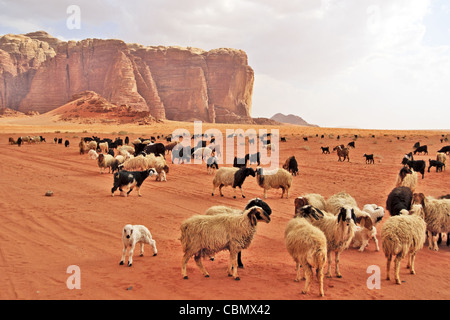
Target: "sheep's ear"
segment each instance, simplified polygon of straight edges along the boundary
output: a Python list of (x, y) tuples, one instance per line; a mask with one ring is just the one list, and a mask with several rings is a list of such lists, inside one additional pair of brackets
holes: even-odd
[(345, 209), (343, 208), (341, 208), (339, 214), (338, 213), (337, 223), (339, 223), (343, 215), (345, 216)]
[(322, 211), (317, 208), (315, 208), (316, 212), (318, 212), (323, 218), (324, 215)]
[(248, 214), (249, 219), (252, 226), (256, 226), (257, 224), (257, 219), (256, 214), (257, 210), (256, 209), (252, 209)]
[(372, 219), (369, 217), (363, 217), (364, 221), (364, 227), (368, 229), (369, 230), (371, 230), (373, 226), (373, 224)]

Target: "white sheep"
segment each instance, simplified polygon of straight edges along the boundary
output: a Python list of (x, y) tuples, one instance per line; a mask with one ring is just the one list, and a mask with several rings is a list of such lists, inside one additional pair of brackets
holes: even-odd
[(123, 145), (123, 146), (118, 147), (118, 153), (125, 156), (128, 154), (134, 154), (136, 149), (131, 146), (127, 145)]
[(413, 203), (422, 205), (425, 215), (425, 221), (427, 225), (428, 241), (428, 248), (431, 250), (438, 251), (439, 249), (437, 241), (440, 233), (446, 233), (450, 232), (450, 199), (436, 199), (430, 196), (425, 197), (423, 193), (415, 193), (413, 196)]
[(109, 149), (109, 147), (108, 142), (101, 142), (103, 143), (99, 143), (98, 146), (98, 147), (102, 153), (108, 153)]
[(385, 212), (384, 208), (375, 204), (366, 204), (365, 206), (364, 204), (362, 211), (363, 211), (369, 214), (369, 215), (372, 219), (372, 221), (375, 226), (381, 221), (384, 216)]
[(212, 149), (208, 147), (203, 147), (197, 149), (193, 152), (192, 157), (196, 159), (208, 159), (210, 156), (211, 158)]
[(111, 173), (111, 165), (112, 165), (114, 161), (114, 157), (112, 155), (108, 154), (102, 154), (102, 153), (98, 155), (97, 162), (99, 169), (100, 167), (100, 172), (101, 174), (104, 173), (105, 169), (107, 168), (109, 169), (109, 173)]
[(387, 264), (386, 269), (387, 275), (386, 279), (390, 281), (390, 266), (393, 254), (395, 257), (395, 282), (400, 285), (401, 283), (399, 275), (400, 262), (404, 257), (408, 255), (408, 259), (407, 268), (410, 268), (410, 273), (415, 275), (414, 263), (416, 254), (423, 246), (425, 240), (426, 224), (423, 218), (423, 209), (421, 205), (413, 204), (409, 213), (406, 209), (402, 209), (400, 215), (390, 217), (382, 226), (381, 233), (382, 248), (387, 259)]
[(91, 159), (96, 160), (98, 158), (98, 154), (95, 149), (90, 149), (88, 153), (88, 158)]
[(93, 140), (92, 140), (87, 144), (87, 148), (90, 150), (97, 150), (97, 142)]
[(286, 191), (286, 199), (290, 198), (289, 197), (289, 191), (292, 185), (293, 176), (287, 170), (280, 168), (275, 169), (271, 170), (266, 170), (262, 168), (257, 168), (256, 172), (256, 176), (257, 182), (260, 187), (264, 189), (264, 198), (267, 199), (267, 190), (273, 188), (277, 189), (281, 187), (282, 191), (281, 197), (282, 199)]
[(154, 156), (156, 155), (152, 153), (150, 154), (145, 156), (145, 160), (147, 161), (147, 168), (155, 168), (155, 169), (158, 174), (156, 178), (156, 181), (167, 181), (166, 177), (166, 173), (170, 172), (169, 171), (169, 167), (167, 165), (163, 155), (158, 156)]
[(438, 152), (436, 158), (436, 160), (442, 162), (444, 165), (445, 166), (446, 161), (447, 157), (445, 153), (441, 152)]
[(123, 170), (130, 171), (144, 171), (148, 169), (149, 168), (147, 160), (144, 155), (141, 155), (134, 157), (127, 160), (123, 163), (121, 167)]
[(367, 246), (370, 240), (375, 241), (376, 251), (380, 251), (377, 236), (377, 230), (370, 216), (365, 217), (361, 217), (359, 223), (361, 225), (355, 227), (355, 232), (354, 236), (352, 240), (353, 246), (355, 248), (359, 247), (359, 251), (362, 252)]
[(206, 215), (195, 215), (185, 220), (181, 225), (181, 235), (180, 239), (184, 254), (182, 260), (182, 265), (181, 269), (183, 278), (188, 279), (186, 271), (186, 266), (189, 259), (193, 256), (197, 265), (205, 277), (210, 277), (202, 263), (202, 257), (214, 255), (216, 253), (225, 250), (230, 251), (230, 257), (228, 265), (228, 275), (233, 276), (236, 281), (240, 279), (237, 272), (238, 267), (237, 260), (238, 252), (249, 247), (256, 231), (258, 216), (268, 224), (270, 221), (270, 217), (261, 207), (252, 207), (245, 211), (240, 215), (228, 214)]
[[(339, 212), (337, 216), (314, 208), (321, 216), (320, 220), (309, 219), (310, 222), (324, 232), (327, 239), (327, 253), (328, 267), (326, 275), (327, 277), (331, 277), (331, 255), (334, 250), (335, 254), (335, 273), (338, 278), (342, 277), (339, 268), (339, 261), (340, 255), (344, 250), (348, 248), (354, 235), (356, 224), (356, 218), (353, 207), (345, 206)], [(296, 206), (296, 212), (298, 209)]]
[(131, 267), (133, 260), (132, 261), (133, 254), (136, 244), (140, 244), (140, 256), (143, 256), (144, 252), (144, 244), (150, 244), (153, 249), (153, 256), (157, 255), (156, 241), (152, 239), (152, 236), (148, 228), (142, 225), (134, 225), (128, 224), (124, 226), (122, 234), (123, 248), (122, 257), (120, 262), (120, 266), (124, 264), (127, 248), (130, 247), (129, 251), (128, 266)]
[(295, 281), (300, 281), (301, 277), (300, 267), (304, 268), (305, 278), (306, 280), (304, 289), (301, 293), (305, 294), (309, 292), (311, 281), (313, 274), (312, 268), (317, 269), (317, 276), (319, 283), (319, 295), (324, 297), (323, 282), (323, 270), (327, 260), (327, 240), (323, 232), (318, 228), (312, 225), (305, 217), (312, 215), (312, 219), (319, 219), (310, 205), (302, 207), (296, 211), (294, 218), (287, 223), (285, 230), (285, 244), (288, 252), (295, 261), (297, 273)]
[[(249, 168), (225, 167), (221, 167), (223, 168), (218, 169), (215, 174), (212, 183), (213, 183), (212, 196), (214, 196), (214, 193), (217, 187), (219, 187), (220, 196), (223, 197), (222, 188), (228, 186), (232, 186), (234, 193), (234, 198), (236, 198), (236, 187), (240, 187), (242, 197), (245, 198), (245, 196), (243, 192), (242, 185), (248, 175), (255, 175), (254, 169)], [(239, 172), (238, 176), (236, 174)]]

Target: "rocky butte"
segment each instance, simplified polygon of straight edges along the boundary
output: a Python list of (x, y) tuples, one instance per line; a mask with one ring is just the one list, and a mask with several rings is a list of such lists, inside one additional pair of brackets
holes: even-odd
[(120, 40), (108, 39), (87, 39), (80, 41), (62, 41), (42, 31), (20, 35), (8, 34), (0, 37), (0, 108), (8, 108), (22, 112), (36, 111), (40, 113), (44, 113), (66, 104), (74, 95), (89, 91), (95, 92), (112, 104), (129, 108), (135, 112), (147, 112), (157, 120), (197, 121), (222, 123), (255, 123), (251, 116), (252, 96), (254, 77), (253, 69), (249, 66), (246, 53), (242, 50), (223, 48), (207, 51), (197, 48), (185, 47), (145, 46), (137, 44), (128, 44)]

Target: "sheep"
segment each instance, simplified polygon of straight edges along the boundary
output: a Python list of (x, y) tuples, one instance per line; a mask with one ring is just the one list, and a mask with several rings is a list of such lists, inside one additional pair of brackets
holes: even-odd
[(148, 169), (148, 163), (146, 157), (142, 155), (138, 155), (140, 156), (133, 157), (125, 161), (120, 167), (121, 170), (134, 171), (142, 171)]
[(247, 165), (248, 159), (244, 157), (245, 158), (240, 158), (234, 157), (233, 163), (233, 167), (238, 168), (246, 167)]
[(87, 145), (87, 148), (90, 150), (97, 150), (97, 142), (92, 140), (93, 141), (89, 141)]
[(119, 166), (125, 162), (125, 157), (119, 154), (115, 157), (113, 162), (111, 166), (111, 170), (114, 174), (114, 172), (119, 170)]
[(380, 251), (377, 236), (377, 230), (375, 226), (371, 217), (369, 216), (364, 216), (360, 218), (359, 223), (361, 225), (355, 227), (355, 232), (354, 236), (352, 240), (354, 249), (355, 248), (359, 247), (358, 251), (363, 252), (365, 248), (368, 244), (371, 239), (375, 242), (376, 247), (376, 251)]
[(326, 147), (321, 147), (322, 153), (323, 154), (330, 154), (329, 147), (328, 146)]
[(309, 222), (323, 231), (327, 240), (327, 255), (328, 267), (326, 277), (331, 278), (331, 258), (332, 252), (335, 252), (335, 273), (338, 278), (342, 277), (339, 268), (339, 259), (342, 252), (349, 247), (354, 235), (356, 224), (356, 217), (353, 208), (346, 206), (342, 208), (337, 216), (330, 214), (332, 213), (323, 212), (317, 208), (311, 207), (311, 210), (314, 210), (319, 213), (321, 217), (317, 220), (309, 218)]
[(131, 146), (127, 145), (124, 145), (118, 148), (118, 153), (125, 156), (125, 155), (129, 154), (134, 155), (136, 149)]
[(97, 160), (97, 164), (100, 169), (100, 174), (104, 173), (105, 169), (108, 168), (109, 169), (109, 173), (111, 173), (111, 165), (112, 165), (114, 161), (114, 157), (108, 154), (101, 154), (103, 153), (99, 154)]
[[(349, 149), (345, 147), (341, 146), (337, 146), (333, 148), (333, 151), (337, 151), (338, 159), (338, 161), (345, 161), (345, 159), (347, 159), (349, 163), (350, 158), (349, 157)], [(342, 160), (340, 159), (343, 158)]]
[(79, 149), (80, 155), (83, 154), (88, 151), (87, 145), (85, 141), (82, 138), (79, 143)]
[(230, 257), (227, 271), (229, 276), (233, 276), (234, 280), (240, 280), (237, 270), (237, 253), (249, 247), (255, 233), (258, 220), (257, 215), (259, 215), (264, 222), (269, 223), (271, 218), (262, 208), (255, 206), (246, 210), (240, 215), (227, 214), (207, 215), (195, 215), (185, 220), (180, 226), (181, 234), (180, 239), (184, 255), (183, 254), (181, 271), (184, 279), (188, 279), (186, 271), (186, 265), (190, 257), (194, 255), (194, 259), (197, 265), (205, 277), (210, 277), (202, 262), (202, 257), (209, 256), (221, 251), (226, 250), (230, 251)]
[(176, 145), (180, 143), (181, 142), (175, 141), (171, 142), (169, 142), (166, 146), (165, 144), (165, 149), (167, 154), (172, 151), (172, 150)]
[(409, 211), (411, 209), (411, 205), (413, 198), (413, 193), (410, 188), (402, 186), (395, 188), (390, 192), (386, 201), (386, 208), (389, 212), (391, 216), (399, 215), (401, 210), (405, 210)]
[(296, 207), (302, 208), (301, 207), (308, 205), (310, 205), (320, 210), (325, 211), (326, 207), (326, 203), (325, 199), (322, 195), (314, 193), (308, 193), (310, 194), (305, 194), (295, 199)]
[(234, 189), (234, 193), (233, 198), (236, 198), (236, 187), (240, 187), (242, 197), (245, 198), (243, 191), (242, 186), (246, 178), (250, 175), (255, 176), (255, 172), (253, 168), (249, 168), (224, 167), (217, 170), (213, 179), (213, 185), (212, 196), (214, 196), (215, 188), (219, 187), (220, 196), (223, 197), (222, 188), (225, 186), (230, 186)]
[(158, 174), (156, 180), (157, 181), (167, 181), (166, 177), (166, 173), (169, 173), (169, 167), (168, 167), (164, 158), (162, 155), (157, 156), (153, 153), (146, 156), (145, 155), (145, 159), (147, 163), (147, 168), (155, 168), (155, 169)]
[(340, 192), (335, 194), (328, 198), (326, 202), (326, 206), (325, 211), (334, 215), (339, 214), (344, 206), (348, 206), (353, 208), (355, 214), (358, 219), (363, 216), (369, 215), (360, 210), (355, 199), (349, 194), (345, 192)]
[(415, 275), (414, 263), (416, 254), (423, 246), (425, 240), (426, 224), (423, 218), (423, 209), (421, 205), (413, 204), (408, 215), (408, 210), (402, 208), (402, 214), (397, 216), (390, 217), (382, 226), (381, 233), (382, 248), (387, 260), (386, 270), (387, 274), (386, 279), (390, 281), (390, 266), (393, 254), (395, 257), (395, 280), (396, 284), (400, 285), (401, 281), (399, 276), (400, 262), (407, 254), (408, 258), (407, 268), (410, 268), (410, 273)]
[(96, 160), (98, 157), (98, 155), (95, 149), (90, 149), (88, 153), (88, 158), (91, 159)]
[(446, 233), (450, 232), (450, 199), (436, 199), (430, 196), (425, 197), (423, 193), (415, 193), (413, 196), (413, 204), (418, 204), (422, 205), (425, 215), (425, 221), (427, 225), (428, 241), (430, 251), (431, 250), (437, 251), (439, 250), (437, 242), (438, 236), (441, 233)]
[(288, 171), (293, 175), (296, 176), (298, 173), (298, 164), (296, 158), (295, 160), (295, 156), (290, 156), (285, 162), (282, 168)]
[(211, 149), (207, 147), (201, 147), (203, 148), (199, 148), (194, 151), (191, 156), (192, 158), (201, 159), (205, 159), (203, 158), (209, 159), (207, 158), (211, 157), (212, 149)]
[(98, 147), (102, 153), (108, 153), (109, 149), (108, 143), (106, 142), (102, 142), (98, 144)]
[(261, 156), (260, 152), (257, 152), (253, 154), (246, 154), (245, 157), (245, 162), (251, 164), (256, 163), (259, 167), (260, 163)]
[(447, 157), (445, 153), (441, 152), (438, 152), (436, 156), (436, 160), (444, 164), (444, 169), (445, 167)]
[(136, 244), (140, 244), (140, 256), (143, 256), (144, 252), (144, 244), (151, 244), (153, 251), (153, 256), (157, 255), (156, 241), (152, 239), (152, 236), (148, 228), (142, 225), (134, 225), (128, 224), (124, 226), (122, 234), (123, 250), (121, 260), (119, 264), (122, 265), (124, 264), (126, 252), (128, 247), (130, 247), (129, 251), (128, 268), (132, 266), (133, 259), (132, 259), (134, 251)]
[(313, 275), (312, 268), (317, 269), (317, 276), (319, 283), (319, 295), (324, 297), (323, 282), (323, 270), (327, 260), (327, 240), (323, 232), (318, 228), (314, 226), (305, 218), (311, 215), (313, 219), (319, 219), (315, 212), (311, 206), (303, 206), (298, 211), (296, 210), (294, 218), (289, 221), (285, 229), (285, 243), (287, 251), (295, 261), (297, 273), (295, 281), (300, 281), (300, 267), (303, 266), (306, 280), (302, 295), (309, 292), (311, 281)]
[(414, 153), (414, 155), (417, 153), (421, 154), (420, 153), (428, 154), (428, 150), (427, 145), (422, 145), (424, 146), (419, 146), (415, 149), (413, 153)]
[[(225, 214), (223, 213), (229, 214), (233, 214), (238, 215), (242, 214), (246, 210), (255, 206), (260, 207), (270, 216), (272, 210), (268, 204), (262, 200), (258, 198), (254, 198), (248, 202), (243, 211), (239, 209), (221, 205), (213, 206), (206, 210), (205, 214), (208, 215)], [(244, 266), (241, 259), (241, 251), (238, 254), (238, 267), (243, 268)], [(261, 216), (257, 214), (256, 217), (259, 220), (264, 220)], [(210, 256), (210, 260), (214, 261), (214, 256)]]
[(260, 187), (264, 189), (264, 198), (267, 199), (267, 190), (273, 188), (277, 189), (280, 188), (282, 189), (281, 199), (283, 197), (286, 191), (286, 199), (290, 198), (289, 197), (289, 190), (292, 185), (292, 181), (293, 177), (287, 170), (280, 168), (275, 169), (271, 170), (265, 170), (262, 168), (257, 168), (256, 173), (257, 182)]
[(378, 225), (379, 222), (383, 219), (385, 212), (384, 208), (375, 204), (366, 204), (365, 206), (364, 204), (362, 211), (365, 211), (363, 212), (368, 213), (371, 218), (374, 225)]
[(365, 154), (362, 156), (366, 158), (365, 162), (367, 163), (365, 164), (375, 164), (374, 157), (374, 155), (372, 154)]
[(403, 186), (410, 188), (412, 192), (414, 192), (417, 186), (418, 180), (418, 174), (414, 170), (409, 168), (409, 167), (404, 166), (400, 171), (397, 177), (396, 183), (395, 185), (396, 187)]

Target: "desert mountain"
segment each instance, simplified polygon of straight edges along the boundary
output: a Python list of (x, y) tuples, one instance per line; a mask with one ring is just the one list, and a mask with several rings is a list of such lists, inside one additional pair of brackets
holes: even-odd
[(317, 127), (317, 125), (307, 123), (304, 119), (298, 116), (292, 114), (286, 115), (285, 115), (281, 113), (278, 113), (273, 116), (269, 119), (279, 122), (287, 124), (299, 125), (304, 126), (310, 126)]
[(252, 123), (251, 112), (254, 71), (248, 64), (246, 53), (242, 50), (223, 48), (206, 51), (201, 49), (186, 47), (143, 46), (138, 44), (127, 44), (121, 40), (107, 39), (87, 39), (79, 41), (61, 41), (42, 31), (20, 35), (8, 35), (0, 36), (0, 108), (8, 108), (22, 112), (34, 111), (44, 113), (64, 105), (70, 101), (74, 95), (86, 92), (94, 92), (111, 104), (135, 112), (145, 112), (156, 119), (186, 121), (199, 120), (207, 122), (217, 122)]

